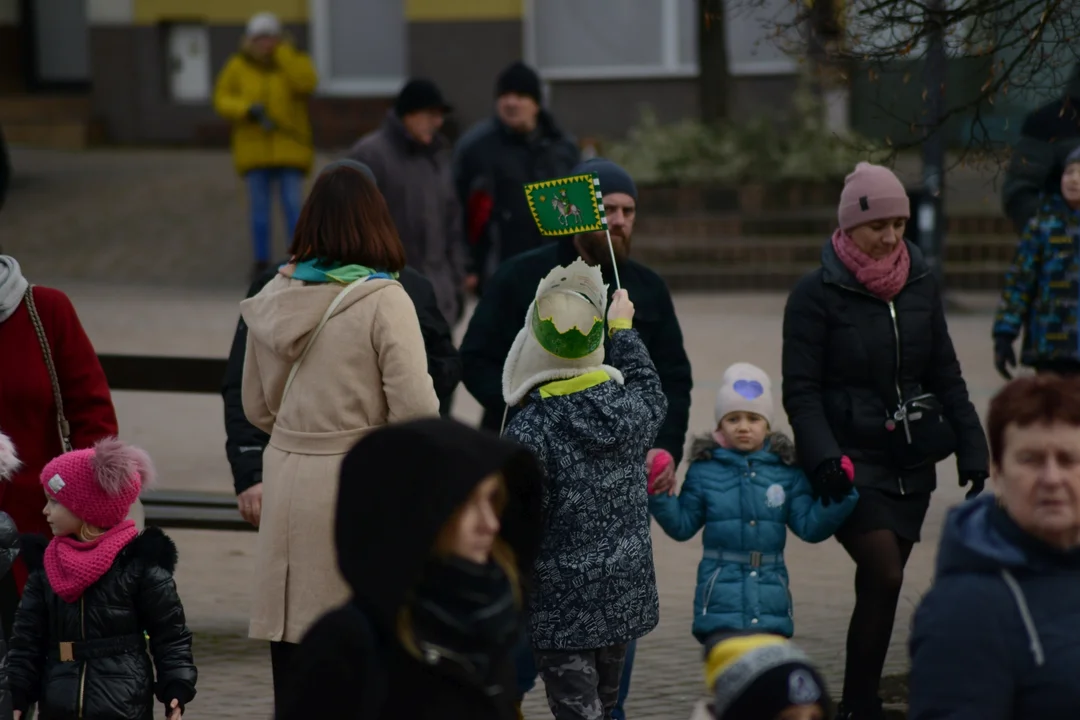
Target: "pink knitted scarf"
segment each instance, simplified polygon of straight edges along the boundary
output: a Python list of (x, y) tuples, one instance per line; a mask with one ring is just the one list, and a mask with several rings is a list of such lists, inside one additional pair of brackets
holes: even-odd
[(138, 531), (133, 521), (127, 520), (108, 530), (92, 541), (84, 542), (71, 537), (54, 537), (47, 547), (44, 556), (44, 564), (48, 580), (55, 593), (66, 602), (72, 603), (79, 599), (85, 591), (109, 570), (119, 552), (138, 536)]
[(910, 271), (910, 255), (905, 242), (900, 242), (893, 253), (880, 259), (875, 260), (859, 249), (851, 238), (840, 229), (836, 229), (832, 238), (832, 246), (837, 255), (846, 267), (867, 290), (887, 303), (897, 296), (908, 280)]

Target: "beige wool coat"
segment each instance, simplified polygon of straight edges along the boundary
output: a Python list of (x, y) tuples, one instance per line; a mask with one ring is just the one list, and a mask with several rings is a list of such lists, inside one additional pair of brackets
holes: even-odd
[[(323, 613), (348, 599), (350, 593), (337, 567), (333, 533), (340, 461), (356, 441), (371, 430), (390, 423), (438, 414), (439, 403), (427, 371), (425, 350), (414, 305), (396, 280), (371, 279), (355, 288), (336, 309), (302, 363), (283, 403), (282, 396), (291, 367), (300, 357), (310, 337), (342, 286), (335, 284), (308, 284), (279, 275), (255, 296), (241, 303), (241, 314), (249, 329), (242, 386), (243, 407), (250, 422), (271, 435), (264, 455), (262, 512), (258, 536), (253, 607), (249, 633), (252, 638), (296, 643)], [(371, 480), (388, 483), (389, 477)]]

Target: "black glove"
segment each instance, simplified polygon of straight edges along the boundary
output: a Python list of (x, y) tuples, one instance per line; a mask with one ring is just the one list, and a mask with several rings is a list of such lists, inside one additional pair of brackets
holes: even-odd
[(275, 128), (275, 124), (268, 116), (264, 106), (260, 103), (253, 103), (248, 110), (247, 115), (250, 120), (259, 124), (265, 131), (271, 131)]
[(1017, 364), (1017, 359), (1013, 348), (1014, 338), (1004, 334), (999, 334), (994, 336), (994, 365), (998, 372), (1005, 380), (1012, 380), (1012, 374), (1009, 372), (1008, 367), (1016, 368)]
[(831, 458), (823, 461), (815, 470), (810, 480), (815, 499), (819, 499), (824, 507), (828, 507), (832, 502), (839, 503), (852, 492), (852, 483), (844, 471), (839, 458)]
[(959, 486), (962, 487), (970, 483), (972, 488), (966, 493), (966, 499), (970, 499), (974, 498), (983, 492), (985, 488), (986, 481), (989, 476), (988, 472), (981, 470), (973, 470), (971, 471), (961, 471), (959, 474)]

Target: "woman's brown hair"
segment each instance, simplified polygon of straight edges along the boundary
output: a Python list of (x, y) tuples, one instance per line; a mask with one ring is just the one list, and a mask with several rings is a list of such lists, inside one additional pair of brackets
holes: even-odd
[(354, 168), (343, 166), (319, 175), (300, 213), (289, 252), (296, 263), (316, 259), (350, 265), (354, 264), (389, 272), (399, 272), (406, 264), (405, 251), (384, 199), (374, 183)]
[(1003, 387), (990, 402), (987, 424), (992, 463), (1000, 467), (1005, 451), (1005, 431), (1009, 424), (1015, 424), (1019, 427), (1028, 427), (1032, 425), (1060, 423), (1072, 426), (1080, 426), (1080, 378), (1068, 377), (1048, 373), (1014, 379)]

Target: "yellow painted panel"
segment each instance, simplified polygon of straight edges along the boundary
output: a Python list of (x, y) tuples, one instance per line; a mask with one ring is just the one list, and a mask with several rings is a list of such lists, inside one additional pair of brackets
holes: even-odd
[(520, 20), (523, 15), (523, 0), (405, 0), (406, 18), (410, 21), (426, 22), (439, 21), (511, 20)]
[(274, 12), (285, 23), (304, 23), (308, 22), (308, 0), (135, 0), (134, 19), (136, 24), (148, 25), (175, 18), (198, 18), (212, 24), (245, 24), (250, 17), (260, 11)]

